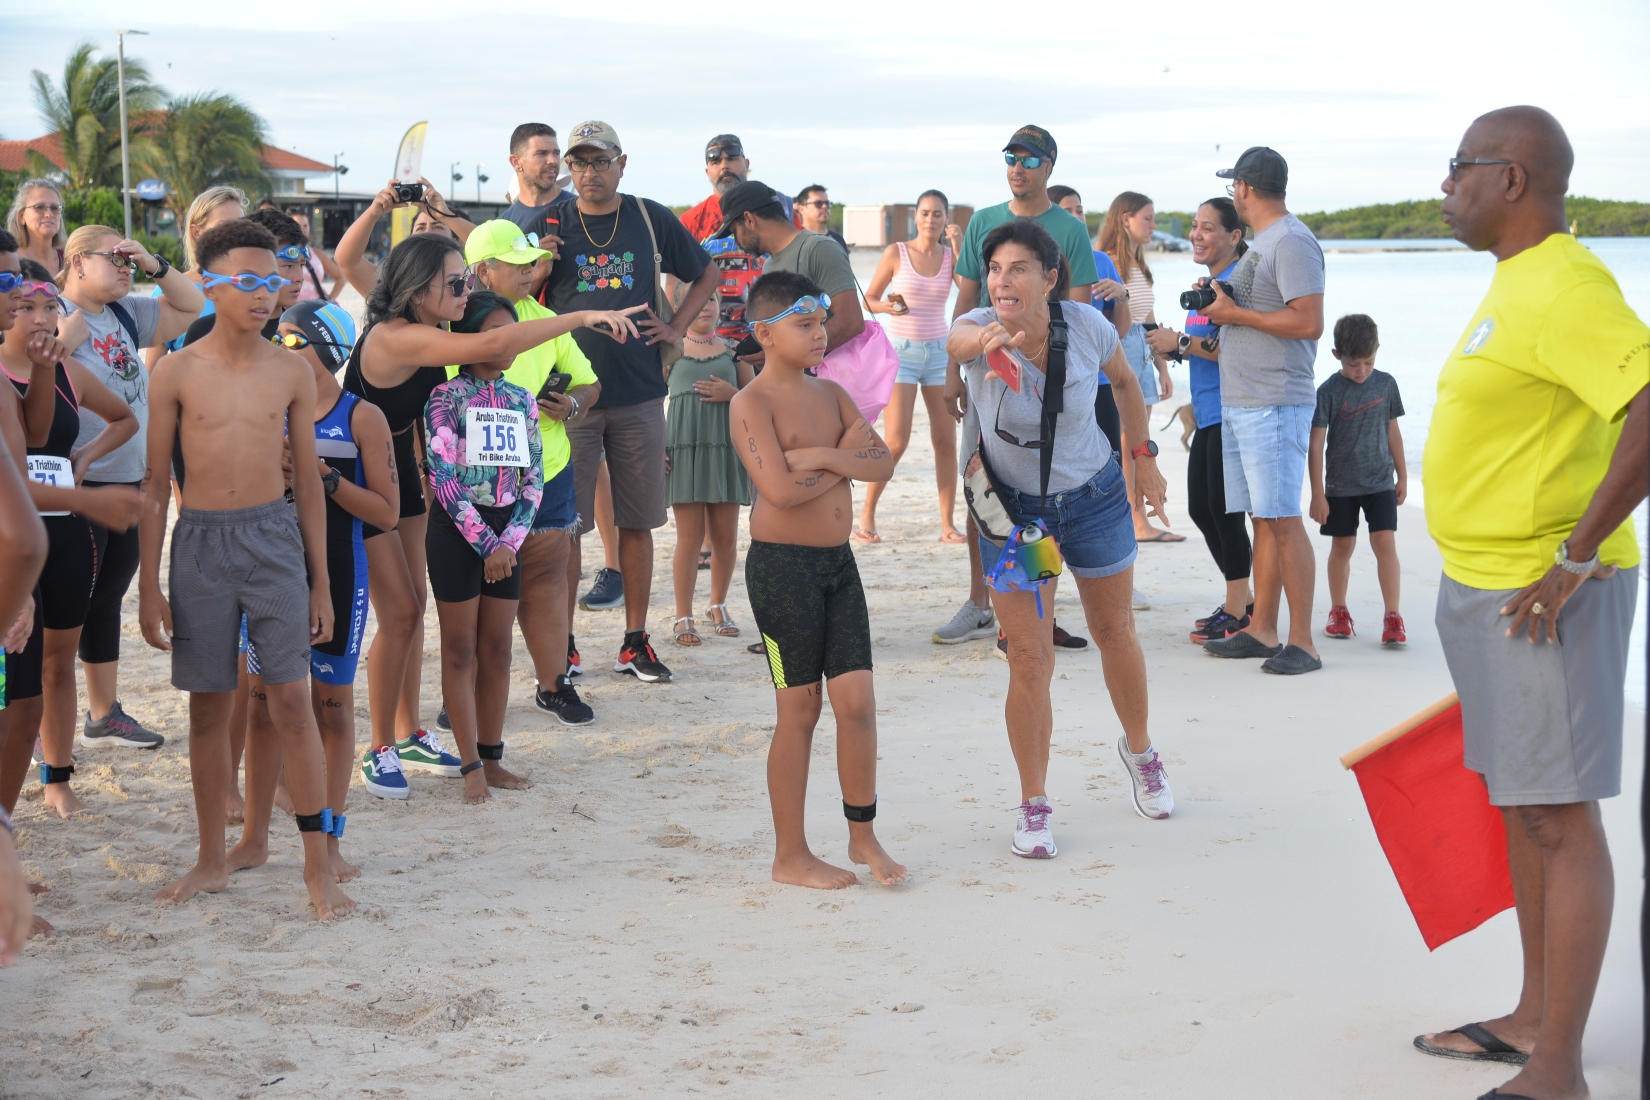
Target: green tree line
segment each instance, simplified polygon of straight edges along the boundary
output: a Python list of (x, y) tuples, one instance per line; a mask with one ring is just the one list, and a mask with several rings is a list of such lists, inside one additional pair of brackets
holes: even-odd
[[(1339, 211), (1301, 214), (1300, 218), (1320, 239), (1377, 239), (1450, 238), (1451, 232), (1441, 216), (1441, 198), (1351, 208)], [(1570, 196), (1566, 200), (1566, 215), (1579, 237), (1627, 237), (1650, 236), (1650, 204)]]

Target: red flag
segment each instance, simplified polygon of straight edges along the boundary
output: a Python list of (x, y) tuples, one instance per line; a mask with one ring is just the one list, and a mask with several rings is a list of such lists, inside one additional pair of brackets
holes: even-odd
[(1461, 707), (1453, 694), (1341, 759), (1356, 775), (1379, 840), (1429, 950), (1474, 929), (1495, 914), (1514, 905), (1504, 825), (1500, 810), (1491, 806), (1481, 776), (1465, 767)]

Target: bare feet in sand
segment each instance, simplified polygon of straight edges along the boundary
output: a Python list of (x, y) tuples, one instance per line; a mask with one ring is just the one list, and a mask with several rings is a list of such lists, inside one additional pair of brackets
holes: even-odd
[(491, 797), (487, 780), (482, 770), (475, 770), (463, 776), (463, 783), (462, 802), (467, 805), (478, 805), (487, 802)]
[(227, 796), (226, 805), (226, 822), (233, 824), (244, 824), (245, 806), (244, 795), (238, 790), (232, 789)]
[(50, 893), (50, 888), (44, 884), (30, 883), (26, 884), (28, 893), (33, 896), (38, 896)]
[(857, 885), (858, 879), (854, 872), (835, 867), (808, 852), (796, 857), (776, 857), (772, 870), (773, 881), (811, 888), (828, 890), (841, 889)]
[(328, 845), (328, 859), (337, 883), (341, 883), (356, 880), (362, 875), (360, 869), (343, 859), (338, 849), (338, 840), (329, 838)]
[(43, 796), (44, 802), (58, 813), (63, 820), (71, 819), (75, 814), (84, 811), (86, 807), (75, 794), (67, 782), (46, 784)]
[(505, 769), (502, 765), (490, 761), (485, 763), (482, 772), (486, 778), (487, 786), (503, 789), (527, 789), (533, 786), (532, 780), (519, 776)]
[(197, 863), (186, 875), (157, 892), (156, 900), (164, 904), (177, 904), (188, 900), (200, 892), (212, 893), (220, 891), (228, 885), (228, 872), (225, 866), (207, 870)]
[(319, 919), (323, 921), (330, 920), (354, 910), (358, 904), (340, 890), (336, 882), (331, 881), (330, 867), (328, 873), (320, 876), (312, 876), (307, 870), (305, 874), (305, 883)]
[(259, 843), (243, 834), (242, 839), (227, 852), (227, 872), (231, 872), (258, 867), (264, 864), (268, 858), (268, 849), (267, 840)]
[(277, 785), (274, 796), (274, 805), (289, 817), (296, 817), (296, 811), (290, 794), (283, 781)]
[(883, 848), (875, 836), (862, 840), (850, 838), (848, 854), (851, 863), (858, 865), (867, 865), (875, 878), (884, 885), (898, 884), (905, 880), (907, 873), (906, 867), (894, 861)]
[(41, 916), (35, 914), (32, 918), (32, 925), (30, 935), (30, 939), (38, 937), (54, 938), (57, 934), (53, 926)]

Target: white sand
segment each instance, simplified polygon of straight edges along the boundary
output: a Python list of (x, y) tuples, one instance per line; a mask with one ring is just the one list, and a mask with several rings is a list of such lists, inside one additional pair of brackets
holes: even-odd
[[(931, 459), (920, 409), (916, 442), (878, 517), (885, 543), (858, 550), (871, 608), (881, 714), (881, 836), (912, 869), (909, 885), (824, 894), (772, 884), (763, 758), (773, 707), (762, 661), (743, 652), (751, 621), (738, 577), (730, 601), (747, 634), (687, 652), (668, 645), (670, 532), (660, 532), (652, 627), (677, 680), (653, 687), (605, 672), (622, 628), (617, 612), (578, 615), (595, 726), (567, 730), (531, 708), (527, 655), (517, 642), (507, 760), (539, 783), (477, 809), (459, 804), (459, 782), (415, 777), (410, 801), (384, 802), (352, 789), (346, 854), (363, 866), (358, 915), (323, 927), (307, 912), (296, 832), (278, 816), (269, 864), (177, 909), (155, 905), (153, 890), (193, 862), (184, 698), (167, 686), (167, 662), (128, 627), (122, 692), (130, 712), (170, 736), (159, 754), (81, 755), (78, 788), (92, 811), (67, 824), (46, 813), (31, 782), (17, 820), (28, 869), (54, 887), (41, 909), (62, 931), (0, 977), (0, 1096), (559, 1096), (682, 1095), (845, 1096), (1473, 1097), (1510, 1076), (1505, 1069), (1432, 1060), (1409, 1048), (1412, 1035), (1506, 1012), (1518, 988), (1516, 933), (1510, 912), (1432, 955), (1423, 947), (1338, 754), (1451, 690), (1430, 620), (1438, 563), (1417, 510), (1402, 514), (1410, 648), (1383, 652), (1371, 557), (1357, 558), (1352, 605), (1361, 636), (1323, 644), (1327, 669), (1292, 681), (1206, 656), (1184, 640), (1191, 621), (1219, 601), (1220, 581), (1184, 512), (1184, 458), (1175, 435), (1164, 448), (1183, 545), (1143, 547), (1137, 582), (1155, 602), (1139, 619), (1152, 680), (1153, 728), (1180, 803), (1171, 821), (1145, 822), (1129, 809), (1113, 744), (1119, 734), (1092, 651), (1060, 657), (1052, 786), (1060, 858), (1035, 863), (1008, 854), (1017, 789), (1000, 713), (1007, 672), (985, 642), (943, 649), (928, 640), (964, 595), (964, 548), (934, 542)], [(1589, 1037), (1588, 1073), (1598, 1099), (1637, 1095), (1637, 796), (1607, 804), (1619, 888), (1615, 935)], [(809, 804), (811, 837), (827, 859), (845, 856), (827, 713)], [(425, 654), (424, 715), (439, 707), (433, 649)], [(1074, 599), (1061, 594), (1061, 620), (1083, 635)], [(1642, 768), (1637, 736), (1629, 736), (1628, 777)]]

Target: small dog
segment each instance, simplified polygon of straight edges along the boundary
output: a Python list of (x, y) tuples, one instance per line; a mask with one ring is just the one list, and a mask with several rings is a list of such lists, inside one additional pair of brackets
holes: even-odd
[(1197, 427), (1191, 404), (1187, 403), (1180, 406), (1170, 418), (1160, 427), (1160, 431), (1166, 430), (1177, 418), (1181, 423), (1182, 429), (1181, 441), (1186, 450), (1190, 450), (1190, 440)]

